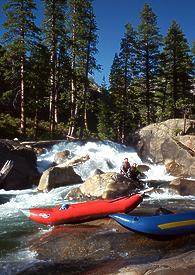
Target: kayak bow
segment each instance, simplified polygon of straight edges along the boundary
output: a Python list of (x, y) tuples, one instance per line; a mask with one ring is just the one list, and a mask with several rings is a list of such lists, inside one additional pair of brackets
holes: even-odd
[(133, 194), (135, 195), (122, 197), (116, 199), (108, 200), (97, 200), (66, 205), (64, 209), (59, 208), (61, 207), (47, 208), (39, 208), (21, 209), (22, 212), (33, 221), (37, 222), (42, 224), (53, 225), (68, 223), (73, 223), (105, 217), (111, 214), (118, 212), (129, 212), (136, 208), (142, 200), (143, 195), (139, 194)]
[(190, 233), (195, 233), (195, 212), (185, 212), (187, 213), (168, 214), (156, 216), (134, 216), (123, 214), (113, 214), (109, 216), (115, 220), (124, 227), (132, 231), (144, 234), (156, 236), (169, 236), (185, 234)]

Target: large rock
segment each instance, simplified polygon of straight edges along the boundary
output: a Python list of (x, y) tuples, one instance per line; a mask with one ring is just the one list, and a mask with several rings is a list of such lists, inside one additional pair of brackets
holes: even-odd
[(195, 196), (195, 180), (190, 180), (179, 178), (177, 178), (170, 182), (170, 187), (176, 190), (177, 190), (178, 193), (183, 196), (187, 196), (190, 195)]
[(29, 250), (36, 254), (36, 259), (31, 266), (28, 262), (22, 266), (22, 270), (19, 274), (31, 274), (35, 275), (52, 274), (128, 274), (132, 275), (137, 274), (143, 275), (150, 274), (162, 275), (169, 274), (179, 275), (188, 274), (194, 274), (195, 262), (195, 253), (194, 249), (195, 241), (195, 234), (188, 235), (168, 240), (153, 240), (145, 236), (128, 231), (111, 219), (101, 219), (92, 222), (73, 225), (60, 226), (52, 228), (43, 235), (39, 236), (27, 243)]
[(126, 195), (138, 188), (142, 187), (137, 183), (127, 178), (122, 175), (115, 172), (106, 172), (108, 173), (100, 174), (96, 175), (89, 178), (80, 186), (81, 193), (88, 196), (106, 199), (107, 198), (114, 198), (119, 196)]
[(30, 188), (34, 185), (37, 185), (40, 178), (40, 175), (38, 171), (36, 162), (37, 160), (36, 155), (33, 150), (24, 146), (17, 142), (10, 140), (0, 140), (0, 169), (7, 160), (13, 160), (14, 165), (11, 171), (4, 180), (1, 184), (0, 189), (11, 190), (15, 190), (26, 189)]
[(188, 175), (188, 173), (186, 173), (186, 167), (177, 161), (175, 160), (167, 159), (164, 164), (165, 164), (166, 171), (173, 176), (177, 177), (184, 176), (182, 177), (187, 177)]
[[(165, 166), (168, 172), (172, 175), (178, 177), (182, 176), (186, 177), (191, 176), (195, 176), (195, 155), (193, 151), (183, 143), (181, 143), (179, 137), (178, 139), (172, 138), (173, 139), (165, 140), (161, 147), (162, 153), (162, 154)], [(195, 145), (195, 136), (186, 136), (186, 138), (190, 138), (194, 143)]]
[(54, 166), (56, 167), (52, 167), (43, 172), (37, 189), (39, 190), (37, 191), (49, 191), (54, 188), (58, 188), (57, 187), (69, 185), (81, 183), (82, 181), (81, 177), (77, 174), (75, 172), (72, 166), (66, 166), (62, 167)]
[[(138, 132), (137, 141), (137, 145), (138, 153), (143, 160), (151, 159), (155, 163), (169, 163), (173, 162), (177, 164), (177, 169), (173, 166), (169, 166), (168, 172), (175, 176), (195, 176), (195, 135), (178, 136), (178, 131), (183, 129), (183, 119), (171, 119), (164, 122), (153, 124), (143, 128)], [(186, 132), (190, 133), (190, 129), (192, 128), (192, 122), (189, 120), (187, 120), (186, 128)], [(170, 168), (173, 167), (173, 170)]]
[(154, 261), (153, 263), (149, 263), (140, 265), (133, 265), (128, 267), (124, 267), (119, 269), (117, 274), (141, 275), (151, 274), (156, 275), (194, 275), (195, 265), (195, 250), (191, 251), (189, 251), (177, 256), (165, 259), (161, 259), (158, 261)]
[(60, 187), (61, 186), (65, 186), (74, 184), (78, 184), (83, 182), (80, 176), (74, 171), (73, 166), (80, 164), (88, 160), (89, 156), (87, 155), (85, 156), (75, 157), (69, 160), (54, 167), (51, 167), (45, 171), (43, 173), (40, 180), (38, 187), (38, 191), (48, 191), (54, 188)]

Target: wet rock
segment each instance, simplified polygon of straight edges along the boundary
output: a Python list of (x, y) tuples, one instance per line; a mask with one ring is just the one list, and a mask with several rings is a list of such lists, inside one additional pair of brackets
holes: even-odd
[[(190, 153), (192, 152), (183, 148), (182, 148), (178, 142), (174, 140), (168, 140), (163, 144), (162, 145), (162, 152), (164, 159), (164, 163), (168, 172), (172, 175), (174, 176), (181, 177), (195, 176), (195, 165), (194, 156)], [(195, 140), (195, 135), (194, 138)]]
[(169, 186), (175, 190), (177, 190), (177, 191), (180, 195), (185, 196), (191, 195), (194, 196), (195, 194), (195, 180), (190, 180), (179, 178), (177, 178), (170, 182)]
[(166, 171), (173, 176), (177, 177), (180, 176), (187, 177), (188, 175), (188, 173), (186, 173), (186, 167), (180, 163), (178, 161), (174, 160), (167, 159), (164, 164), (165, 164)]
[(140, 184), (120, 174), (113, 172), (107, 172), (107, 173), (96, 175), (87, 179), (80, 187), (81, 192), (85, 195), (100, 198), (106, 199), (107, 198), (115, 198), (119, 196), (126, 195), (138, 188), (143, 187)]
[(138, 170), (142, 173), (145, 172), (149, 171), (150, 169), (151, 168), (147, 165), (141, 165), (143, 164), (139, 165), (141, 164), (137, 165)]
[(94, 175), (99, 175), (104, 173), (101, 169), (97, 169), (94, 171)]
[(0, 169), (7, 160), (11, 160), (15, 163), (11, 171), (7, 176), (3, 182), (0, 187), (6, 190), (15, 190), (26, 189), (30, 188), (34, 185), (38, 185), (38, 182), (40, 178), (40, 175), (37, 169), (37, 160), (36, 155), (32, 148), (27, 148), (16, 141), (8, 140), (0, 140)]
[(70, 155), (70, 151), (68, 150), (63, 150), (65, 151), (57, 152), (54, 157), (54, 161), (56, 164), (60, 164), (66, 161)]
[(43, 173), (39, 182), (38, 189), (36, 190), (46, 192), (44, 191), (49, 191), (54, 188), (61, 187), (59, 186), (64, 186), (81, 183), (82, 181), (81, 177), (75, 172), (72, 166), (66, 166), (62, 167), (54, 166), (56, 167), (52, 167), (43, 172)]
[(86, 155), (82, 156), (76, 156), (72, 158), (67, 160), (66, 162), (59, 165), (58, 165), (59, 167), (68, 166), (73, 166), (81, 164), (89, 160), (90, 159), (89, 155)]
[(60, 187), (61, 186), (65, 186), (74, 184), (78, 184), (83, 182), (82, 178), (75, 172), (73, 166), (78, 165), (82, 163), (87, 161), (89, 158), (88, 154), (87, 156), (77, 156), (65, 162), (53, 167), (51, 167), (45, 171), (43, 173), (39, 182), (38, 189), (38, 191), (44, 191), (42, 192), (48, 191), (54, 188)]
[[(48, 232), (34, 240), (28, 245), (30, 250), (36, 253), (36, 260), (42, 261), (30, 267), (24, 268), (20, 274), (70, 274), (75, 272), (85, 274), (147, 274), (182, 274), (188, 274), (184, 272), (189, 270), (189, 273), (194, 270), (195, 265), (195, 261), (193, 248), (195, 244), (195, 239), (194, 235), (182, 236), (168, 240), (154, 240), (138, 234), (128, 231), (110, 219), (101, 219), (92, 222), (80, 224), (54, 227)], [(180, 271), (185, 273), (175, 273)], [(171, 271), (174, 273), (165, 273)]]
[(194, 159), (195, 153), (195, 136), (190, 134), (190, 129), (192, 129), (192, 122), (189, 120), (187, 120), (186, 128), (186, 132), (188, 132), (188, 135), (182, 136), (177, 135), (179, 129), (183, 130), (183, 119), (171, 119), (166, 121), (159, 123), (152, 124), (148, 126), (143, 128), (138, 132), (137, 137), (137, 146), (138, 152), (140, 156), (143, 160), (151, 159), (155, 163), (169, 163), (173, 162), (177, 164), (177, 169), (173, 168), (168, 169), (168, 171), (171, 175), (180, 176), (195, 176), (195, 163)]
[(195, 251), (191, 251), (182, 254), (178, 256), (169, 258), (167, 259), (162, 259), (156, 262), (150, 264), (146, 264), (139, 266), (135, 266), (125, 267), (118, 270), (117, 274), (127, 274), (138, 275), (151, 274), (160, 275), (164, 274), (169, 275), (182, 275), (186, 274), (190, 275), (194, 275), (195, 265)]
[(82, 195), (81, 191), (79, 187), (75, 188), (74, 188), (70, 190), (64, 198), (66, 200), (70, 200), (68, 201), (74, 200), (79, 201), (83, 199), (83, 193)]
[(82, 193), (79, 187), (78, 187), (71, 189), (66, 195), (64, 198), (65, 200), (72, 201), (72, 200), (80, 202), (94, 200), (97, 198), (95, 197), (91, 197), (93, 196), (86, 195)]

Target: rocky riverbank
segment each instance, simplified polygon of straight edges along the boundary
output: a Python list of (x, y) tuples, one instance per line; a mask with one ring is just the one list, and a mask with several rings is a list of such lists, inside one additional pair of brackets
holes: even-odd
[(185, 130), (184, 134), (184, 119), (170, 119), (163, 122), (152, 124), (141, 129), (134, 138), (138, 153), (143, 160), (152, 160), (153, 163), (164, 163), (166, 167), (168, 173), (174, 176), (179, 177), (195, 177), (195, 121), (189, 120), (186, 121)]
[[(126, 230), (110, 219), (102, 219), (82, 224), (55, 227), (44, 235), (32, 241), (30, 245), (30, 250), (36, 252), (37, 258), (40, 262), (30, 267), (26, 268), (20, 274), (75, 274), (134, 274), (138, 275), (149, 274), (154, 274), (158, 275), (165, 274), (193, 274), (192, 270), (195, 268), (195, 234), (164, 240), (156, 240)], [(136, 212), (142, 214), (146, 213), (143, 206)], [(153, 209), (147, 208), (147, 214), (153, 212)]]

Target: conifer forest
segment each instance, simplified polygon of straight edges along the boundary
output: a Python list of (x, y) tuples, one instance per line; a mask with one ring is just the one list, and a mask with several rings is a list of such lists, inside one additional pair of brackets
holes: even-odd
[(64, 138), (68, 136), (76, 139), (91, 138), (107, 139), (124, 143), (128, 142), (132, 133), (143, 126), (171, 118), (181, 118), (185, 115), (194, 119), (195, 107), (195, 41), (190, 46), (179, 24), (173, 20), (168, 29), (166, 35), (162, 36), (158, 23), (158, 16), (149, 4), (145, 4), (138, 15), (139, 23), (136, 28), (128, 21), (124, 27), (124, 34), (120, 41), (116, 41), (120, 48), (113, 58), (112, 64), (109, 75), (109, 84), (103, 79), (101, 85), (97, 84), (94, 78), (94, 72), (101, 69), (101, 64), (97, 63), (96, 55), (98, 51), (98, 28), (92, 0), (43, 0), (43, 19), (40, 25), (36, 25), (36, 2), (32, 0), (7, 0), (2, 12), (5, 17), (0, 45), (0, 126), (1, 138), (39, 139)]

